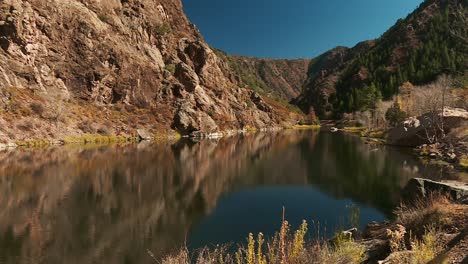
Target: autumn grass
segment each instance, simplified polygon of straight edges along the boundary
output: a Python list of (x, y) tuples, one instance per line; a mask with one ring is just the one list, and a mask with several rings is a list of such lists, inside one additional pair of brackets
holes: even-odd
[(468, 213), (468, 208), (466, 205), (458, 204), (450, 200), (447, 196), (434, 193), (425, 198), (417, 201), (410, 205), (401, 205), (396, 211), (397, 218), (396, 220), (407, 228), (414, 235), (421, 237), (426, 232), (428, 227), (436, 227), (440, 229), (446, 229), (460, 226), (462, 229), (466, 222), (466, 216)]
[(424, 264), (434, 260), (438, 253), (442, 250), (442, 244), (438, 241), (438, 237), (436, 229), (431, 227), (426, 232), (421, 240), (413, 239), (411, 241), (411, 250), (414, 252), (407, 263)]
[(385, 132), (383, 131), (378, 130), (376, 131), (361, 130), (360, 135), (363, 137), (374, 138), (379, 139), (383, 139), (385, 136)]
[(459, 160), (459, 164), (462, 168), (467, 169), (468, 169), (468, 155), (465, 155), (461, 156)]
[(286, 129), (302, 130), (316, 129), (320, 129), (322, 127), (319, 125), (296, 125), (289, 127)]
[(138, 141), (137, 137), (128, 135), (121, 135), (117, 136), (113, 135), (108, 136), (100, 135), (89, 134), (89, 135), (78, 136), (74, 137), (75, 136), (65, 137), (64, 140), (64, 144), (102, 144), (125, 143), (129, 143), (136, 142)]
[(23, 148), (40, 148), (49, 146), (52, 144), (51, 141), (43, 139), (33, 139), (31, 140), (21, 140), (15, 141), (15, 143), (18, 147)]
[(153, 141), (158, 142), (160, 142), (172, 140), (178, 140), (183, 137), (182, 136), (181, 134), (177, 132), (171, 133), (162, 133), (158, 132), (153, 135)]
[(364, 127), (345, 127), (342, 129), (341, 130), (348, 133), (356, 133), (360, 134), (362, 132), (366, 130), (366, 128)]
[(365, 257), (365, 247), (349, 238), (335, 240), (334, 244), (326, 241), (317, 241), (310, 243), (306, 242), (306, 237), (308, 230), (308, 223), (304, 220), (300, 227), (291, 233), (291, 227), (287, 221), (283, 221), (280, 230), (271, 239), (266, 240), (262, 233), (255, 235), (250, 233), (245, 246), (239, 246), (233, 250), (225, 246), (219, 246), (213, 249), (206, 248), (199, 251), (191, 258), (188, 250), (184, 248), (172, 255), (165, 257), (162, 261), (163, 264), (186, 264), (190, 263), (201, 264), (221, 263), (230, 264), (281, 264), (286, 263), (291, 264), (320, 263), (330, 264), (341, 263), (359, 263), (363, 261)]

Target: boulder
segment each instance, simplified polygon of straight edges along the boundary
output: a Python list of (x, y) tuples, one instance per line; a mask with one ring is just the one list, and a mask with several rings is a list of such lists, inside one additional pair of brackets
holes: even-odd
[(407, 184), (402, 191), (402, 195), (403, 201), (408, 202), (413, 202), (419, 199), (427, 197), (431, 193), (437, 192), (442, 194), (446, 194), (454, 200), (459, 200), (468, 195), (468, 184), (454, 181), (438, 182), (426, 179), (418, 178), (412, 178)]
[(215, 121), (208, 114), (204, 112), (199, 109), (195, 109), (194, 105), (186, 101), (179, 109), (176, 113), (174, 119), (173, 128), (177, 130), (184, 134), (190, 134), (196, 131), (203, 133), (212, 133), (220, 130)]
[(137, 132), (138, 137), (140, 141), (149, 141), (153, 139), (153, 138), (152, 134), (147, 131), (148, 130), (142, 129), (138, 129)]
[[(413, 147), (428, 143), (426, 136), (424, 127), (430, 127), (431, 113), (427, 113), (417, 117), (410, 117), (396, 127), (390, 130), (387, 136), (387, 143), (393, 145)], [(444, 118), (444, 128), (446, 135), (453, 129), (463, 126), (468, 119), (468, 111), (463, 109), (446, 107), (443, 114)]]

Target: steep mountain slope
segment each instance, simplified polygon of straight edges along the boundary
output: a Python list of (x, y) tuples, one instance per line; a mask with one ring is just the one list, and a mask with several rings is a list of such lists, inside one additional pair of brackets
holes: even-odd
[(258, 128), (292, 124), (300, 117), (274, 101), (264, 97), (251, 90), (240, 88), (239, 82), (231, 72), (228, 64), (217, 56), (207, 45), (198, 31), (186, 18), (180, 0), (139, 0), (73, 0), (33, 1), (5, 0), (0, 2), (0, 140), (28, 138), (54, 138), (85, 133), (133, 133), (138, 128), (146, 128), (152, 132), (176, 130), (186, 134), (194, 131), (211, 132), (249, 126)]
[(311, 105), (321, 117), (328, 117), (342, 113), (371, 108), (377, 99), (381, 98), (388, 99), (398, 91), (398, 87), (405, 81), (420, 84), (432, 81), (441, 73), (462, 74), (466, 71), (468, 63), (467, 44), (459, 39), (466, 38), (468, 24), (460, 18), (460, 14), (465, 15), (467, 11), (467, 2), (462, 0), (427, 0), (417, 9), (405, 19), (400, 20), (378, 39), (360, 43), (352, 48), (337, 48), (319, 57), (310, 67), (304, 93), (294, 101), (306, 112)]
[(302, 91), (303, 86), (307, 78), (308, 66), (312, 60), (308, 59), (268, 59), (243, 56), (230, 55), (218, 50), (217, 52), (229, 65), (233, 73), (242, 85), (260, 93), (265, 94), (282, 101), (288, 102), (299, 95)]

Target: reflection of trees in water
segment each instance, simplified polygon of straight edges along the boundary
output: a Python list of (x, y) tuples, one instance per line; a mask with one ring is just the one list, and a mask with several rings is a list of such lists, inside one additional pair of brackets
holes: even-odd
[(0, 263), (154, 263), (145, 250), (150, 249), (157, 257), (182, 244), (190, 227), (216, 206), (217, 199), (224, 193), (241, 188), (260, 185), (306, 184), (310, 182), (336, 196), (348, 196), (384, 209), (394, 203), (395, 196), (406, 174), (400, 173), (398, 159), (383, 151), (375, 151), (350, 137), (305, 131), (284, 131), (277, 133), (261, 133), (253, 135), (225, 138), (218, 141), (163, 143), (140, 148), (135, 145), (91, 148), (78, 147), (6, 152), (0, 153), (0, 230)]
[[(410, 178), (421, 176), (418, 172), (420, 165), (411, 155), (404, 154), (400, 151), (392, 151), (383, 146), (367, 145), (362, 143), (362, 140), (357, 137), (326, 133), (319, 133), (316, 139), (305, 139), (300, 144), (303, 159), (307, 161), (309, 179), (310, 183), (316, 185), (337, 197), (349, 197), (382, 210), (390, 214), (399, 201), (400, 190)], [(431, 177), (434, 175), (422, 174)], [(314, 148), (309, 147), (314, 143)]]

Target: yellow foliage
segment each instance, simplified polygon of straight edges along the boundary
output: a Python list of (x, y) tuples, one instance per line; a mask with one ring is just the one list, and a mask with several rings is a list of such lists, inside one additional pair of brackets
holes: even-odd
[(437, 237), (436, 232), (434, 228), (430, 228), (427, 232), (423, 237), (421, 241), (417, 240), (410, 241), (411, 243), (413, 254), (411, 263), (419, 264), (423, 264), (427, 263), (435, 258), (437, 254), (441, 249), (440, 245), (437, 241)]
[(465, 168), (468, 168), (468, 156), (466, 155), (462, 155), (464, 156), (461, 156), (459, 161), (459, 165)]
[(254, 264), (255, 258), (255, 241), (252, 233), (249, 233), (248, 242), (247, 259), (247, 264)]
[(322, 127), (319, 125), (293, 125), (295, 126), (289, 127), (287, 128), (290, 129), (305, 130), (312, 129), (319, 129)]

